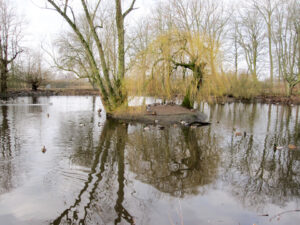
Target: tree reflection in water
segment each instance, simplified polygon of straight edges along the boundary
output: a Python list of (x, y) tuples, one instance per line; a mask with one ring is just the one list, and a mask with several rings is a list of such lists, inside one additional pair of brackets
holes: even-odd
[[(88, 178), (79, 194), (76, 198), (75, 202), (70, 207), (63, 211), (59, 217), (54, 220), (51, 224), (92, 224), (96, 221), (101, 224), (108, 224), (113, 220), (113, 216), (116, 224), (120, 223), (123, 218), (128, 224), (134, 224), (133, 218), (123, 205), (124, 197), (124, 153), (127, 136), (127, 127), (120, 125), (113, 121), (107, 121), (105, 124), (101, 134), (97, 150), (93, 157), (94, 157), (90, 173), (89, 173)], [(115, 190), (115, 181), (117, 181), (118, 190)], [(114, 208), (112, 205), (113, 201), (115, 203)], [(117, 192), (117, 196), (113, 194)], [(113, 213), (113, 208), (116, 212)], [(82, 154), (78, 154), (79, 157)]]
[[(287, 146), (291, 143), (299, 146), (300, 142), (299, 137), (299, 129), (298, 106), (294, 115), (292, 116), (290, 107), (281, 107), (269, 105), (265, 114), (267, 117), (263, 124), (259, 124), (252, 122), (260, 116), (261, 112), (257, 113), (257, 107), (252, 107), (252, 110), (248, 111), (249, 125), (249, 129), (246, 135), (240, 138), (236, 137), (233, 130), (229, 149), (228, 156), (224, 157), (224, 164), (225, 168), (224, 177), (224, 182), (228, 183), (232, 189), (233, 194), (242, 201), (244, 205), (261, 210), (267, 204), (275, 204), (283, 207), (287, 202), (300, 198), (300, 150), (289, 150)], [(240, 117), (240, 114), (234, 114), (233, 121), (237, 121), (236, 117)], [(259, 130), (254, 126), (264, 127), (264, 130)], [(236, 122), (233, 127), (242, 125)], [(280, 150), (273, 146), (280, 146)]]
[[(6, 159), (8, 159), (12, 157), (12, 146), (10, 133), (10, 129), (8, 119), (8, 107), (3, 105), (1, 108), (2, 114), (1, 112), (2, 117), (0, 129), (0, 151), (1, 149), (0, 156), (0, 194), (7, 192), (11, 189), (12, 189), (12, 182), (11, 182), (13, 174), (12, 171), (13, 169), (11, 164), (9, 160)], [(3, 163), (6, 161), (7, 160), (7, 163)]]
[[(95, 130), (88, 130), (86, 135), (80, 135), (86, 139), (75, 139), (76, 147), (75, 153), (71, 156), (72, 163), (86, 167), (92, 166), (86, 182), (73, 203), (54, 220), (51, 224), (135, 224), (134, 217), (146, 214), (150, 203), (142, 198), (133, 198), (140, 195), (129, 195), (128, 190), (135, 191), (136, 180), (152, 186), (165, 196), (184, 198), (188, 195), (199, 196), (212, 187), (208, 184), (214, 183), (226, 189), (221, 191), (230, 193), (246, 206), (261, 211), (265, 205), (269, 204), (283, 206), (290, 201), (294, 202), (300, 198), (300, 150), (288, 150), (287, 145), (291, 142), (299, 147), (299, 126), (298, 109), (291, 111), (289, 107), (258, 105), (233, 104), (222, 106), (211, 106), (208, 114), (211, 121), (221, 121), (210, 126), (195, 129), (176, 127), (166, 127), (163, 131), (153, 125), (149, 130), (145, 131), (142, 125), (126, 125), (107, 120), (100, 136), (97, 147), (93, 146), (92, 136)], [(274, 151), (274, 144), (285, 147), (281, 150)], [(133, 187), (127, 186), (131, 181), (132, 176), (134, 174)], [(150, 194), (151, 198), (159, 200), (159, 196)], [(138, 211), (133, 210), (142, 205), (146, 207)], [(240, 131), (244, 134), (238, 137), (236, 131)], [(97, 148), (95, 152), (85, 150)]]
[(218, 147), (216, 138), (211, 136), (209, 127), (193, 129), (189, 128), (169, 128), (162, 131), (156, 128), (143, 132), (143, 128), (139, 127), (136, 131), (129, 135), (129, 140), (128, 157), (130, 168), (137, 176), (136, 178), (144, 182), (152, 185), (162, 192), (171, 194), (172, 196), (183, 197), (187, 194), (198, 194), (199, 186), (207, 185), (216, 179), (219, 160)]
[[(155, 128), (149, 132), (143, 132), (142, 126), (134, 126), (135, 131), (128, 134), (128, 125), (120, 124), (115, 121), (108, 120), (105, 124), (100, 136), (99, 144), (95, 153), (89, 157), (83, 157), (82, 141), (78, 142), (77, 150), (70, 159), (75, 164), (87, 165), (91, 162), (90, 157), (93, 157), (91, 170), (83, 187), (71, 206), (64, 210), (51, 224), (92, 224), (96, 221), (101, 224), (108, 224), (114, 222), (114, 224), (125, 223), (134, 224), (133, 217), (126, 207), (125, 194), (125, 161), (129, 163), (130, 168), (145, 182), (152, 185), (158, 189), (176, 196), (184, 196), (184, 194), (197, 194), (198, 187), (208, 184), (216, 178), (219, 158), (217, 152), (216, 139), (208, 134), (210, 129), (205, 128), (196, 130), (176, 128), (162, 131)], [(85, 148), (91, 148), (91, 145), (87, 144)], [(92, 138), (88, 135), (89, 138), (92, 143)], [(149, 163), (150, 168), (146, 167)]]
[(13, 119), (8, 117), (14, 117), (14, 115), (9, 115), (9, 111), (8, 106), (2, 105), (0, 108), (0, 194), (8, 192), (17, 185), (15, 174), (16, 173), (16, 169), (12, 162), (12, 161), (19, 152), (20, 150), (20, 146), (15, 126)]

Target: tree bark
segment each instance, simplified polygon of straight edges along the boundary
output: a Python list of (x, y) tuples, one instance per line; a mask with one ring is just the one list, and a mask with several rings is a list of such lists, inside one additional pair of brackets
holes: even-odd
[(124, 31), (124, 16), (122, 13), (122, 11), (121, 0), (116, 0), (116, 20), (118, 39), (118, 79), (123, 79), (125, 74), (125, 55)]
[(3, 94), (7, 92), (7, 83), (8, 73), (7, 64), (4, 62), (2, 62), (2, 64), (0, 68), (1, 72), (0, 70), (1, 76), (1, 93)]

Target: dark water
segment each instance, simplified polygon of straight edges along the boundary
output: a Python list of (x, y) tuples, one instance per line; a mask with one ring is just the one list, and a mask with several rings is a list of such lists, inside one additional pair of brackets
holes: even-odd
[[(294, 211), (300, 208), (300, 149), (288, 150), (288, 144), (300, 145), (299, 107), (261, 104), (246, 104), (236, 103), (221, 105), (200, 105), (200, 109), (207, 114), (213, 125), (194, 129), (169, 126), (162, 131), (153, 126), (145, 132), (142, 125), (122, 124), (107, 120), (103, 114), (100, 118), (97, 111), (101, 106), (99, 98), (87, 97), (45, 97), (36, 99), (28, 98), (19, 98), (0, 105), (0, 225), (21, 224), (138, 224), (144, 225), (161, 224), (226, 224), (230, 225), (275, 224), (300, 224), (300, 212)], [(274, 143), (281, 149), (274, 152)], [(44, 145), (47, 150), (44, 154), (41, 150)]]

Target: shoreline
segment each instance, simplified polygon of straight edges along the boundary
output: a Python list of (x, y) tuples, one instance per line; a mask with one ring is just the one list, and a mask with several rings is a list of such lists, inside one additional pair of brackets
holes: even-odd
[[(35, 91), (28, 89), (21, 89), (19, 90), (10, 90), (4, 95), (0, 94), (0, 99), (10, 98), (23, 97), (32, 97), (53, 96), (99, 96), (99, 91), (91, 89), (42, 89)], [(289, 97), (281, 96), (258, 96), (251, 99), (246, 99), (224, 96), (226, 97), (218, 97), (211, 101), (203, 100), (204, 102), (220, 104), (239, 102), (244, 103), (252, 103), (275, 104), (290, 105), (292, 104), (296, 105), (300, 105), (300, 96), (293, 96)]]
[(0, 99), (8, 98), (23, 97), (34, 97), (53, 96), (99, 96), (99, 92), (98, 90), (88, 89), (42, 89), (35, 91), (33, 91), (29, 89), (22, 89), (18, 90), (9, 90), (5, 95), (1, 94), (0, 95)]

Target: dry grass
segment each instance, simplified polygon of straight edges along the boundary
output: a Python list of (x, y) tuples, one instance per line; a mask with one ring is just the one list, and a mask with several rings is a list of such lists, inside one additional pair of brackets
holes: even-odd
[(114, 111), (114, 115), (119, 116), (126, 114), (127, 115), (132, 115), (132, 116), (144, 114), (146, 112), (145, 107), (145, 105), (139, 106), (129, 106), (126, 104), (124, 104), (122, 105), (115, 110)]
[[(198, 101), (204, 101), (212, 102), (217, 99), (224, 98), (228, 96), (240, 99), (250, 100), (258, 97), (259, 96), (263, 96), (270, 97), (268, 96), (285, 97), (286, 95), (285, 86), (283, 82), (274, 82), (273, 87), (271, 87), (269, 80), (261, 81), (254, 79), (250, 74), (241, 74), (237, 75), (229, 73), (228, 74), (211, 75), (207, 75), (205, 76), (203, 85), (198, 92), (194, 93), (194, 98)], [(160, 77), (156, 77), (145, 79), (139, 79), (138, 76), (127, 78), (126, 83), (128, 89), (128, 93), (132, 96), (151, 96), (166, 99), (173, 99), (176, 97), (184, 98), (187, 88), (191, 82), (191, 78), (189, 76), (184, 80), (180, 77), (176, 79), (174, 78), (170, 79), (170, 84), (167, 89), (163, 84)], [(294, 90), (294, 95), (300, 95), (300, 88), (296, 87)]]

